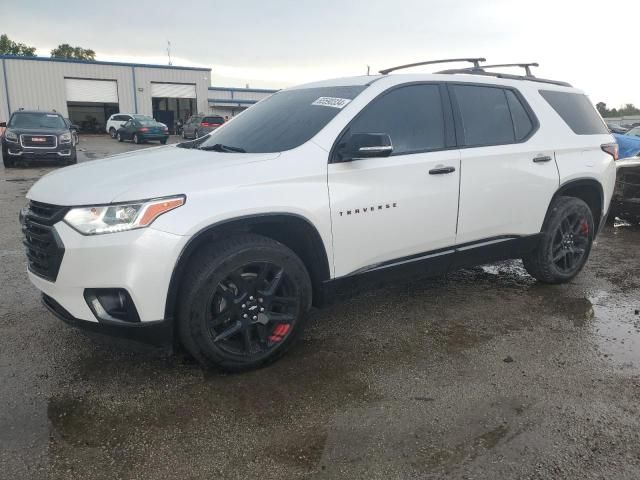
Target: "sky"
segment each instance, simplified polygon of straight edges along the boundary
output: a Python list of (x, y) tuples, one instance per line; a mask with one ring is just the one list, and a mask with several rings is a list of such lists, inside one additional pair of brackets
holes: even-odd
[[(630, 102), (640, 107), (640, 61), (633, 60), (640, 14), (640, 2), (632, 0), (609, 2), (590, 0), (373, 0), (267, 0), (112, 1), (106, 2), (32, 0), (28, 1), (0, 0), (0, 33), (6, 33), (11, 39), (37, 47), (37, 55), (48, 56), (51, 49), (62, 43), (94, 49), (98, 60), (167, 64), (167, 41), (171, 41), (171, 57), (174, 65), (212, 67), (212, 85), (217, 86), (279, 88), (322, 79), (364, 74), (369, 66), (373, 72), (386, 67), (430, 59), (482, 56), (492, 63), (539, 62), (538, 76), (567, 81), (587, 92), (594, 103), (603, 101), (613, 108)], [(435, 71), (424, 67), (413, 72)]]

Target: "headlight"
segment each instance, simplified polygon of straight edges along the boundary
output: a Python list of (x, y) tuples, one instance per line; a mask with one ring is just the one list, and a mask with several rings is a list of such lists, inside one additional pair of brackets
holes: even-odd
[(64, 221), (73, 228), (82, 234), (89, 235), (112, 233), (147, 227), (159, 216), (181, 206), (185, 203), (186, 197), (182, 195), (141, 202), (123, 204), (75, 208), (71, 209), (64, 217)]
[(5, 137), (7, 141), (13, 142), (17, 142), (18, 140), (18, 135), (13, 132), (7, 130), (6, 132), (5, 130)]
[(68, 132), (60, 135), (59, 138), (60, 143), (71, 143), (71, 134), (72, 133)]

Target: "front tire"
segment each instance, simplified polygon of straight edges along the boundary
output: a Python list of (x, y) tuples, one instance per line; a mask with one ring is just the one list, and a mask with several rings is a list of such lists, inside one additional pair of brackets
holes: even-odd
[(109, 133), (111, 137), (111, 138), (115, 139), (116, 137), (116, 129), (112, 127), (109, 129)]
[(122, 133), (117, 133), (116, 137), (119, 142), (123, 142), (124, 139), (123, 138), (121, 134)]
[(178, 332), (184, 347), (203, 365), (230, 371), (239, 371), (256, 368), (274, 361), (285, 353), (302, 332), (311, 300), (311, 283), (308, 272), (299, 257), (287, 247), (273, 239), (251, 234), (247, 234), (218, 241), (201, 249), (192, 258), (181, 286), (178, 308)]
[(560, 197), (553, 201), (543, 227), (541, 240), (537, 248), (522, 260), (529, 274), (541, 282), (552, 284), (566, 283), (574, 278), (583, 268), (589, 256), (594, 238), (595, 229), (592, 211), (583, 200), (573, 197)]
[(133, 138), (133, 142), (136, 144), (141, 144), (142, 142), (138, 134), (134, 134)]

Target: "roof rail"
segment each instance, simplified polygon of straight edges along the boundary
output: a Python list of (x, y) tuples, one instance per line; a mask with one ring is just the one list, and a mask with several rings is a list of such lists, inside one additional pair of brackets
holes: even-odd
[[(446, 70), (435, 72), (439, 74), (466, 74), (490, 76), (498, 78), (517, 80), (524, 80), (557, 85), (559, 86), (572, 87), (572, 85), (566, 82), (562, 81), (546, 79), (537, 77), (531, 74), (530, 67), (539, 66), (537, 63), (517, 63), (513, 64), (479, 65), (481, 66), (467, 68)], [(525, 69), (526, 75), (518, 75), (496, 72), (489, 72), (484, 70), (487, 68), (498, 68), (500, 67), (520, 67)]]
[(381, 70), (378, 72), (384, 76), (393, 71), (409, 68), (417, 66), (436, 64), (444, 63), (461, 62), (469, 62), (473, 63), (474, 67), (472, 68), (480, 68), (479, 62), (486, 62), (486, 58), (457, 58), (455, 59), (447, 59), (426, 61), (403, 65)]

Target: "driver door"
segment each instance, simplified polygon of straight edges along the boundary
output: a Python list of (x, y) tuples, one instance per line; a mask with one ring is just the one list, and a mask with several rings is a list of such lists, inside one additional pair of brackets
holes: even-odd
[[(431, 259), (441, 269), (444, 257), (448, 263), (449, 248), (455, 244), (460, 178), (460, 152), (456, 149), (451, 110), (447, 94), (437, 83), (427, 83), (396, 87), (375, 98), (351, 123), (338, 141), (338, 156), (333, 158), (328, 170), (328, 177), (334, 249), (335, 277), (375, 270)], [(390, 156), (340, 161), (339, 150), (355, 134), (388, 134), (394, 149)]]

